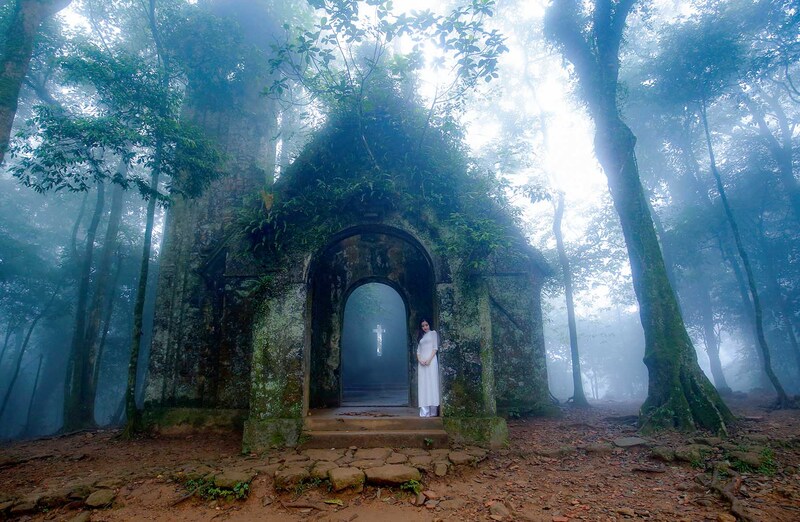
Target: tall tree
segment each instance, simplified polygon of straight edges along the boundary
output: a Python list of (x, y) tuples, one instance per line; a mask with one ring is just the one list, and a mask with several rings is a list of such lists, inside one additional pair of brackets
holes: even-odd
[(755, 273), (722, 179), (709, 123), (708, 110), (715, 99), (722, 96), (736, 80), (743, 57), (743, 50), (737, 34), (720, 25), (715, 17), (676, 26), (662, 41), (662, 50), (659, 57), (658, 74), (654, 75), (654, 87), (674, 103), (689, 107), (699, 118), (709, 161), (709, 168), (745, 275), (754, 313), (757, 339), (765, 372), (776, 392), (778, 404), (783, 407), (788, 406), (790, 401), (772, 367), (770, 349), (765, 334), (762, 301), (756, 281)]
[(574, 307), (572, 276), (569, 260), (566, 253), (561, 226), (564, 212), (564, 194), (560, 191), (556, 196), (554, 203), (554, 211), (553, 231), (556, 239), (559, 262), (561, 267), (565, 293), (572, 364), (573, 384), (573, 395), (571, 399), (574, 406), (585, 407), (589, 405), (584, 393), (582, 379), (577, 330)]
[(668, 426), (683, 429), (703, 428), (724, 433), (734, 417), (699, 367), (695, 351), (682, 319), (676, 297), (668, 279), (663, 257), (639, 175), (634, 149), (635, 137), (620, 115), (618, 100), (619, 89), (620, 47), (627, 19), (635, 4), (635, 0), (596, 0), (588, 4), (570, 0), (555, 0), (547, 10), (545, 26), (548, 35), (574, 66), (580, 89), (595, 125), (595, 151), (606, 175), (614, 206), (619, 216), (629, 255), (634, 286), (645, 336), (645, 361), (649, 374), (648, 397), (641, 409), (640, 425), (646, 429)]
[(6, 23), (0, 61), (0, 164), (2, 163), (9, 144), (10, 134), (17, 108), (18, 99), (22, 83), (28, 70), (35, 43), (35, 39), (42, 22), (67, 6), (72, 0), (17, 0), (13, 3), (11, 15)]

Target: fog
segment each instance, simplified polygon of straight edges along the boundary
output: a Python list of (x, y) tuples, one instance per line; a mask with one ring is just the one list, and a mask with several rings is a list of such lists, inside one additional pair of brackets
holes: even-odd
[[(543, 313), (550, 390), (561, 404), (574, 397), (566, 286), (574, 297), (575, 333), (586, 399), (643, 402), (648, 395), (648, 370), (643, 361), (647, 344), (641, 318), (674, 295), (681, 325), (688, 334), (700, 368), (720, 392), (770, 396), (800, 393), (800, 55), (797, 7), (793, 2), (654, 2), (628, 15), (620, 42), (613, 111), (631, 131), (637, 180), (647, 212), (627, 217), (608, 189), (615, 172), (601, 163), (613, 154), (597, 145), (608, 134), (593, 109), (602, 90), (586, 84), (553, 27), (546, 32), (544, 14), (550, 2), (499, 1), (479, 17), (482, 30), (503, 35), (502, 45), (466, 59), (422, 21), (381, 37), (380, 10), (363, 8), (357, 24), (316, 24), (325, 13), (296, 0), (174, 2), (174, 9), (159, 8), (160, 39), (155, 38), (138, 3), (77, 1), (41, 26), (17, 101), (9, 142), (0, 170), (0, 439), (31, 438), (80, 429), (120, 426), (124, 422), (129, 369), (137, 375), (135, 394), (141, 407), (165, 220), (178, 198), (195, 199), (214, 176), (239, 167), (234, 149), (218, 154), (183, 123), (199, 107), (222, 107), (233, 95), (270, 106), (272, 135), (256, 151), (264, 189), (250, 198), (269, 210), (273, 175), (289, 166), (329, 114), (349, 106), (367, 81), (429, 111), (425, 124), (458, 143), (473, 176), (497, 189), (497, 199), (553, 270), (543, 285)], [(388, 285), (371, 283), (358, 287), (347, 299), (342, 326), (342, 403), (352, 405), (408, 405), (415, 339), (402, 298)], [(640, 271), (662, 265), (670, 290), (643, 304), (636, 295), (629, 254), (641, 253), (622, 232), (621, 222), (651, 223), (660, 253), (640, 264)], [(333, 53), (322, 44), (290, 47), (287, 34), (324, 37), (334, 30), (357, 31), (347, 52)], [(0, 4), (0, 30), (7, 35), (16, 1)], [(238, 214), (229, 218), (242, 226), (228, 241), (246, 241), (252, 224)], [(150, 262), (145, 293), (138, 285), (143, 258)], [(559, 231), (553, 229), (559, 196), (565, 202)], [(139, 359), (131, 361), (132, 338), (142, 334)], [(420, 3), (396, 1), (396, 9), (409, 15)], [(489, 242), (477, 223), (472, 229), (476, 241)], [(446, 206), (449, 194), (426, 194), (422, 193)], [(561, 234), (566, 265), (560, 258), (555, 234)], [(142, 332), (134, 332), (140, 308), (144, 307)], [(219, 121), (203, 121), (207, 131), (218, 132)], [(462, 3), (440, 2), (437, 12)], [(385, 173), (376, 168), (376, 180), (386, 183)], [(475, 46), (491, 47), (488, 37)]]
[(398, 293), (386, 284), (368, 283), (357, 288), (351, 294), (345, 306), (341, 346), (342, 404), (346, 406), (407, 405), (409, 400), (409, 382), (410, 340), (407, 329), (407, 314), (404, 302)]

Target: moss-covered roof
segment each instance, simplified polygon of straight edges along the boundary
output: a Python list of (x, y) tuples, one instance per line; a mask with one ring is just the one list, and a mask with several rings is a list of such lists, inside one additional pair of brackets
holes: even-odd
[[(493, 258), (510, 256), (529, 261), (541, 271), (547, 271), (543, 258), (528, 244), (518, 226), (511, 206), (506, 199), (501, 185), (491, 172), (480, 170), (467, 154), (459, 127), (450, 121), (434, 121), (420, 105), (402, 98), (390, 90), (381, 90), (366, 97), (359, 106), (332, 114), (327, 123), (311, 140), (275, 185), (269, 200), (269, 208), (257, 227), (252, 227), (254, 241), (269, 249), (282, 251), (296, 247), (317, 247), (332, 234), (362, 219), (364, 215), (387, 215), (395, 213), (410, 221), (426, 227), (441, 240), (448, 253), (459, 256), (472, 269), (488, 268), (487, 263)], [(449, 232), (438, 237), (443, 227)]]

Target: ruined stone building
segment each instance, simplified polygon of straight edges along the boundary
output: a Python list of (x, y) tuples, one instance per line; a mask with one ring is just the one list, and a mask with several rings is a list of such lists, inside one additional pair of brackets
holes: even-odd
[(353, 291), (368, 283), (388, 285), (402, 300), (406, 326), (401, 357), (394, 359), (392, 371), (407, 387), (394, 406), (416, 406), (416, 330), (421, 317), (430, 317), (439, 334), (443, 425), (451, 439), (497, 444), (506, 437), (504, 414), (536, 414), (550, 409), (539, 295), (547, 268), (497, 202), (487, 195), (487, 180), (464, 160), (456, 140), (426, 127), (426, 116), (394, 93), (373, 92), (369, 112), (340, 110), (320, 129), (274, 184), (276, 106), (259, 94), (266, 80), (256, 75), (249, 82), (225, 93), (225, 103), (215, 103), (195, 90), (190, 116), (219, 141), (227, 155), (226, 174), (198, 200), (176, 202), (169, 210), (160, 264), (154, 327), (145, 396), (146, 415), (154, 424), (241, 425), (246, 451), (300, 443), (311, 412), (347, 406), (343, 398), (343, 383), (348, 351), (342, 344), (345, 307)]

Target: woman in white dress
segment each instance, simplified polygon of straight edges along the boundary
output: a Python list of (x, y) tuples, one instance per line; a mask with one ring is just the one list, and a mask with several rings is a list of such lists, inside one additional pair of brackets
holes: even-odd
[(423, 319), (420, 324), (419, 341), (416, 353), (418, 364), (418, 402), (421, 417), (433, 417), (438, 416), (438, 410), (440, 402), (439, 385), (439, 377), (437, 353), (439, 345), (437, 332), (431, 329), (429, 320)]

